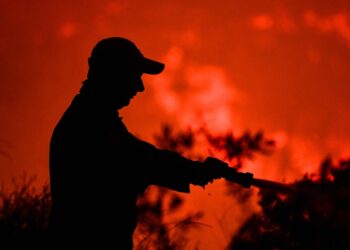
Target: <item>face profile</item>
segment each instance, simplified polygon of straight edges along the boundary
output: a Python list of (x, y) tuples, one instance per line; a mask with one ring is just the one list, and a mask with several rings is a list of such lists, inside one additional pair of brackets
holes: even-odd
[(160, 74), (164, 69), (164, 64), (154, 60), (144, 57), (134, 43), (127, 39), (118, 37), (110, 37), (102, 40), (95, 45), (88, 60), (89, 64), (88, 78), (84, 85), (89, 86), (84, 88), (90, 90), (90, 94), (113, 106), (116, 110), (128, 105), (131, 99), (139, 92), (144, 92), (144, 87), (142, 77), (143, 74)]

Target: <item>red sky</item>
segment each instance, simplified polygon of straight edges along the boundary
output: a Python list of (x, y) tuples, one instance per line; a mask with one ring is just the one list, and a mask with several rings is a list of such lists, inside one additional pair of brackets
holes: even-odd
[(21, 173), (37, 174), (40, 182), (48, 180), (48, 149), (50, 136), (54, 125), (79, 89), (87, 71), (87, 59), (91, 49), (98, 40), (108, 36), (124, 36), (134, 41), (145, 55), (164, 61), (167, 66), (163, 75), (144, 77), (146, 92), (141, 94), (122, 112), (129, 129), (149, 141), (164, 122), (169, 122), (180, 128), (205, 124), (209, 129), (217, 131), (233, 130), (238, 132), (263, 130), (278, 142), (278, 148), (272, 156), (258, 159), (249, 169), (258, 176), (278, 180), (290, 180), (316, 170), (321, 160), (328, 154), (336, 158), (350, 156), (349, 103), (350, 83), (350, 3), (346, 1), (262, 1), (210, 1), (206, 0), (196, 1), (81, 1), (54, 0), (48, 1), (1, 0), (0, 28), (1, 32), (0, 51), (2, 59), (0, 63), (0, 178), (6, 180)]

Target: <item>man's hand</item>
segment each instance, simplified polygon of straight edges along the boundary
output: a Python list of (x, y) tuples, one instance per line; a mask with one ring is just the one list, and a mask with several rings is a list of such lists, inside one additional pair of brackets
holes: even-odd
[(202, 186), (203, 187), (209, 183), (211, 183), (216, 179), (224, 178), (229, 181), (237, 183), (246, 188), (250, 187), (254, 176), (250, 173), (242, 173), (238, 172), (233, 168), (226, 163), (216, 158), (208, 157), (203, 163), (201, 170), (195, 181), (193, 184)]
[(199, 171), (193, 182), (193, 184), (202, 186), (203, 187), (209, 183), (212, 183), (215, 179), (219, 179), (228, 175), (230, 171), (235, 171), (235, 169), (231, 168), (230, 168), (228, 164), (218, 159), (212, 157), (208, 157), (202, 164), (203, 165), (199, 167)]

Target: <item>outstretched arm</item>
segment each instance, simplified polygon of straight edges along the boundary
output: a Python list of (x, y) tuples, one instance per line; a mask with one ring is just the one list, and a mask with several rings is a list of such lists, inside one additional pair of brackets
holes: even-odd
[(203, 162), (190, 160), (173, 151), (159, 149), (148, 143), (133, 137), (134, 146), (139, 152), (135, 155), (140, 155), (146, 166), (143, 169), (145, 177), (148, 183), (163, 186), (181, 192), (190, 192), (189, 184), (198, 185), (204, 187), (209, 183), (213, 182), (215, 179), (224, 178), (230, 181), (236, 182), (245, 187), (249, 187), (252, 179), (252, 174), (246, 173), (239, 173), (233, 168), (232, 168), (226, 163), (215, 158), (209, 157)]

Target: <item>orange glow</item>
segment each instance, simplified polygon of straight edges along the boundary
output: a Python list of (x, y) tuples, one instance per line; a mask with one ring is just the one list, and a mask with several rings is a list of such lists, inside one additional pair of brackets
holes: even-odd
[(125, 8), (125, 4), (121, 3), (113, 2), (111, 1), (107, 3), (105, 7), (106, 14), (112, 15), (111, 16), (120, 14)]
[(341, 12), (327, 17), (320, 17), (313, 11), (307, 11), (304, 15), (304, 17), (305, 23), (309, 26), (319, 30), (325, 33), (331, 32), (335, 32), (339, 34), (343, 39), (345, 39), (348, 44), (349, 47), (350, 45), (350, 22), (347, 14)]
[(271, 139), (275, 142), (275, 147), (277, 150), (280, 149), (284, 148), (288, 143), (288, 134), (284, 131), (277, 131), (271, 135)]
[(71, 38), (74, 34), (75, 36), (76, 30), (76, 25), (74, 23), (70, 22), (64, 22), (66, 23), (62, 24), (58, 31), (58, 36), (61, 38), (66, 39)]
[(274, 26), (274, 22), (271, 16), (264, 14), (263, 14), (253, 17), (252, 22), (252, 26), (257, 29), (262, 30), (266, 30), (270, 29)]
[(186, 59), (183, 50), (179, 47), (173, 47), (168, 52), (164, 58), (167, 68), (163, 75), (151, 80), (151, 85), (156, 95), (156, 99), (164, 110), (175, 117), (180, 127), (187, 127), (190, 123), (192, 127), (197, 128), (204, 125), (208, 126), (215, 131), (225, 131), (232, 126), (232, 111), (229, 106), (239, 99), (238, 93), (228, 81), (225, 71), (219, 67), (207, 65), (203, 66), (191, 65), (185, 62)]
[(319, 51), (315, 49), (309, 49), (307, 52), (307, 57), (309, 60), (311, 62), (316, 64), (320, 62), (321, 60), (321, 56)]
[[(8, 185), (12, 178), (25, 172), (29, 175), (38, 175), (38, 186), (48, 180), (48, 150), (51, 133), (56, 123), (85, 79), (88, 65), (87, 61), (91, 48), (102, 38), (109, 36), (125, 36), (134, 41), (145, 55), (166, 62), (166, 69), (160, 76), (144, 76), (145, 92), (137, 95), (128, 107), (121, 111), (124, 120), (130, 131), (151, 142), (163, 123), (169, 123), (178, 129), (207, 127), (213, 133), (232, 131), (239, 134), (247, 130), (253, 131), (262, 130), (277, 142), (274, 155), (259, 157), (252, 162), (248, 161), (243, 169), (251, 171), (259, 178), (267, 178), (279, 181), (290, 181), (317, 170), (321, 161), (328, 155), (336, 159), (350, 157), (350, 118), (349, 113), (350, 73), (350, 4), (345, 1), (265, 1), (121, 1), (102, 0), (98, 1), (19, 1), (3, 1), (0, 26), (2, 33), (0, 44), (1, 59), (0, 106), (0, 176)], [(191, 206), (205, 209), (206, 221), (213, 226), (213, 230), (197, 235), (202, 249), (215, 249), (215, 244), (223, 246), (228, 242), (229, 236), (258, 207), (252, 202), (246, 209), (224, 194), (223, 182), (218, 181), (204, 190), (194, 187), (192, 194), (188, 198)], [(228, 209), (231, 223), (220, 224), (218, 218), (224, 214), (224, 209)]]

